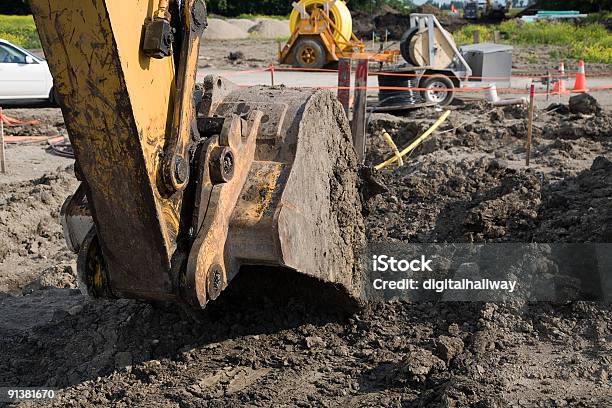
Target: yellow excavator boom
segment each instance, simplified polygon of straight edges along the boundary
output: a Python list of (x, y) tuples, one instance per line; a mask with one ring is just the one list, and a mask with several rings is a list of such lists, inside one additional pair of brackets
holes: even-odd
[(205, 0), (161, 0), (157, 5), (148, 0), (92, 0), (80, 3), (70, 0), (31, 0), (31, 5), (76, 157), (75, 171), (82, 184), (62, 207), (62, 222), (69, 247), (78, 253), (78, 272), (82, 287), (92, 296), (177, 301), (201, 307), (217, 297), (245, 266), (259, 265), (277, 268), (290, 276), (304, 276), (331, 287), (340, 295), (354, 302), (363, 296), (362, 278), (355, 258), (363, 237), (356, 174), (357, 164), (345, 113), (331, 92), (259, 87), (242, 89), (219, 77), (209, 76), (196, 85), (200, 38), (206, 26)]

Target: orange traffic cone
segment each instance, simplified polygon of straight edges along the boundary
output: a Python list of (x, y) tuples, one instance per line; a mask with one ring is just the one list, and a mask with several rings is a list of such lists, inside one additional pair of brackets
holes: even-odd
[(560, 74), (558, 79), (554, 86), (553, 93), (556, 94), (561, 95), (567, 93), (565, 75), (564, 62), (561, 62), (559, 68), (559, 72)]
[(585, 62), (582, 60), (579, 61), (579, 66), (578, 73), (577, 73), (574, 87), (573, 92), (578, 93), (582, 93), (587, 92), (586, 83)]

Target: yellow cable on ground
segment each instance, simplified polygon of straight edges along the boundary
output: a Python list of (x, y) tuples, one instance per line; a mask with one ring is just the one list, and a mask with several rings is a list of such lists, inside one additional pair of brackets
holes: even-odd
[(447, 110), (430, 128), (400, 153), (399, 156), (395, 156), (380, 164), (375, 167), (376, 170), (380, 170), (395, 162), (400, 158), (402, 158), (411, 152), (430, 136), (449, 116), (451, 112), (450, 110)]
[[(328, 0), (300, 0), (298, 4), (305, 6), (307, 12), (311, 12), (313, 8), (317, 7), (323, 10), (325, 3), (329, 2), (334, 4), (330, 7), (330, 17), (337, 27), (337, 31), (334, 32), (334, 37), (339, 44), (344, 48), (348, 46), (344, 38), (350, 40), (352, 35), (352, 19), (351, 14), (345, 2), (341, 0), (338, 0), (334, 3)], [(297, 30), (301, 19), (299, 12), (294, 8), (290, 16), (290, 30), (293, 34)]]
[(383, 137), (392, 150), (395, 155), (398, 159), (398, 166), (403, 166), (404, 163), (401, 155), (399, 150), (397, 146), (390, 135), (383, 128)]

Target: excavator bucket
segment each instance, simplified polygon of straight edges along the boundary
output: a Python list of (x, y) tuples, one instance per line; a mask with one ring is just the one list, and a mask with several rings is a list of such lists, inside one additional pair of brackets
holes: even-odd
[[(237, 121), (239, 117), (260, 118), (257, 130), (242, 118), (242, 133), (256, 133), (253, 161), (244, 168), (244, 180), (236, 184), (237, 201), (219, 205), (214, 193), (208, 192), (205, 184), (196, 194), (196, 203), (199, 197), (210, 197), (205, 217), (196, 216), (195, 225), (204, 225), (205, 234), (201, 234), (192, 247), (187, 267), (187, 285), (201, 285), (196, 271), (210, 265), (210, 259), (223, 255), (229, 279), (233, 278), (243, 265), (265, 265), (285, 267), (337, 286), (351, 296), (360, 297), (363, 290), (360, 272), (356, 266), (356, 259), (363, 240), (363, 226), (357, 189), (356, 155), (352, 146), (348, 122), (341, 105), (330, 92), (324, 91), (258, 87), (239, 89), (212, 75), (204, 80), (204, 101), (200, 109), (200, 115), (213, 121), (220, 117), (228, 121)], [(220, 233), (226, 236), (225, 245), (211, 248), (219, 243), (208, 227), (217, 211), (229, 215), (229, 228), (223, 227)], [(212, 298), (216, 296), (215, 290), (209, 288), (208, 292)], [(202, 215), (204, 208), (198, 208), (195, 213)], [(211, 128), (210, 134), (217, 132)]]
[[(84, 3), (67, 0), (32, 0), (32, 7), (76, 157), (75, 172), (82, 183), (77, 192), (66, 201), (61, 212), (67, 243), (78, 255), (78, 273), (82, 289), (94, 297), (131, 298), (185, 302), (200, 308), (218, 297), (245, 266), (279, 267), (285, 274), (302, 274), (331, 289), (339, 296), (356, 302), (364, 297), (363, 275), (357, 260), (364, 238), (355, 154), (346, 115), (333, 94), (322, 90), (254, 87), (243, 89), (220, 77), (208, 76), (196, 87), (197, 63), (200, 37), (205, 25), (204, 1), (161, 2), (159, 10), (151, 9), (151, 1), (92, 0)], [(175, 38), (167, 37), (175, 29)], [(167, 41), (175, 41), (169, 50)]]

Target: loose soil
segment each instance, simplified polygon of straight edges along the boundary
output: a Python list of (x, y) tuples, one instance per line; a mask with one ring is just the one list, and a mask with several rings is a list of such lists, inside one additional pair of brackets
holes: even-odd
[[(592, 302), (542, 303), (412, 303), (401, 301), (373, 302), (355, 314), (345, 315), (327, 306), (262, 294), (245, 297), (242, 289), (258, 276), (256, 271), (240, 275), (220, 299), (200, 314), (176, 306), (127, 300), (97, 301), (83, 297), (74, 285), (73, 257), (65, 248), (57, 219), (58, 208), (76, 184), (68, 168), (24, 181), (0, 184), (0, 264), (0, 386), (46, 386), (60, 388), (58, 399), (48, 406), (161, 406), (165, 407), (228, 406), (547, 407), (603, 407), (612, 404), (612, 305)], [(525, 168), (525, 110), (518, 108), (493, 108), (478, 102), (452, 107), (451, 117), (438, 132), (411, 155), (404, 167), (389, 167), (381, 173), (389, 191), (369, 201), (365, 227), (369, 242), (612, 242), (612, 114), (608, 108), (593, 114), (571, 113), (567, 106), (554, 106), (552, 111), (537, 109), (531, 168)], [(430, 126), (442, 113), (434, 108), (416, 111), (401, 117), (376, 113), (369, 118), (369, 164), (376, 164), (391, 154), (381, 135), (384, 128), (403, 147)]]
[[(399, 13), (395, 10), (383, 9), (374, 11), (374, 15), (364, 12), (352, 12), (353, 22), (353, 30), (357, 37), (364, 39), (371, 39), (373, 33), (379, 38), (384, 39), (386, 34), (389, 39), (396, 40), (400, 40), (405, 32), (410, 26), (410, 15)], [(470, 23), (462, 18), (449, 16), (447, 12), (443, 11), (436, 7), (427, 4), (417, 8), (416, 12), (424, 14), (434, 14), (445, 29), (451, 32), (451, 33)]]
[(208, 26), (203, 37), (204, 41), (209, 40), (231, 40), (248, 38), (248, 31), (239, 26), (230, 23), (225, 20), (214, 18), (208, 18)]
[(271, 19), (263, 19), (258, 22), (252, 27), (248, 30), (249, 34), (257, 38), (266, 39), (287, 38), (291, 36), (291, 33), (288, 21), (275, 20)]
[(250, 37), (258, 39), (266, 39), (287, 38), (291, 35), (288, 20), (281, 20), (266, 18), (261, 18), (253, 20), (245, 19), (230, 19), (208, 18), (208, 26), (204, 35), (204, 40), (212, 41), (217, 40), (244, 40)]

